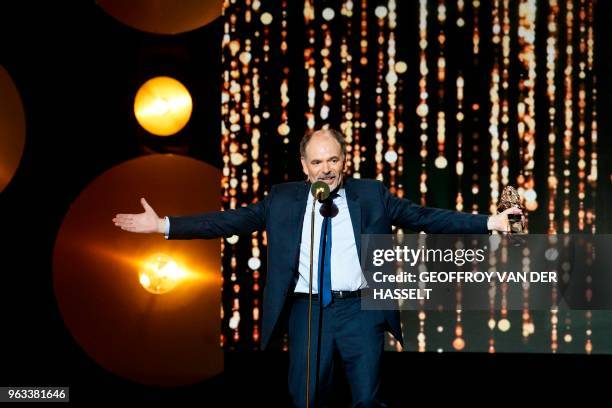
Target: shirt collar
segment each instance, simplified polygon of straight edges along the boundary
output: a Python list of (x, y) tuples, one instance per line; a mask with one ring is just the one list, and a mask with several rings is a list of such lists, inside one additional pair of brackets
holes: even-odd
[(344, 186), (340, 186), (342, 187), (337, 191), (338, 195), (344, 199), (345, 197), (345, 190)]

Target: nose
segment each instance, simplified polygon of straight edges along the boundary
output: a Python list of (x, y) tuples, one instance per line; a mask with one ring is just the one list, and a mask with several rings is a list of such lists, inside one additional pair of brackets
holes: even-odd
[(329, 173), (330, 169), (330, 167), (328, 162), (324, 162), (323, 165), (323, 172), (325, 173)]

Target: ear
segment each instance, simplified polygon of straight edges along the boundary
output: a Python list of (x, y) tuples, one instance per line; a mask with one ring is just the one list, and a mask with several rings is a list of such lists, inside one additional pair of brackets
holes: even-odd
[(307, 163), (305, 158), (302, 155), (301, 159), (302, 169), (305, 175), (309, 178), (309, 174), (308, 169), (306, 163)]

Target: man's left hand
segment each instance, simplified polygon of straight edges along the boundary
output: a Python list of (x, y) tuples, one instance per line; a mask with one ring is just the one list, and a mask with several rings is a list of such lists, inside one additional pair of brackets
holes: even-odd
[[(510, 230), (509, 225), (508, 214), (518, 214), (522, 215), (522, 209), (515, 207), (511, 207), (498, 214), (493, 215), (488, 218), (487, 225), (488, 230), (494, 230), (503, 232), (507, 232)], [(524, 217), (522, 217), (522, 221), (524, 221)]]

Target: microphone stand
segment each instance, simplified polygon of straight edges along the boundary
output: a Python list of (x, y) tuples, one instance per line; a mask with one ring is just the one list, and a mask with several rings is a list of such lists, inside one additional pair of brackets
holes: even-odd
[(310, 408), (310, 380), (311, 372), (310, 374), (311, 348), (311, 332), (312, 310), (313, 267), (314, 236), (315, 220), (315, 206), (320, 194), (318, 191), (312, 203), (311, 218), (310, 260), (309, 279), (308, 317), (307, 342), (307, 352), (306, 356), (307, 360), (306, 365), (306, 408)]
[[(314, 241), (315, 215), (315, 210), (316, 202), (322, 199), (326, 199), (329, 195), (329, 187), (324, 182), (318, 181), (311, 188), (311, 192), (313, 196), (311, 215), (310, 253), (309, 285), (308, 308), (308, 316), (306, 366), (306, 408), (310, 408), (310, 387), (311, 369), (310, 365), (311, 357), (312, 308), (313, 274), (313, 263)], [(319, 296), (321, 296), (320, 291), (319, 292)]]

